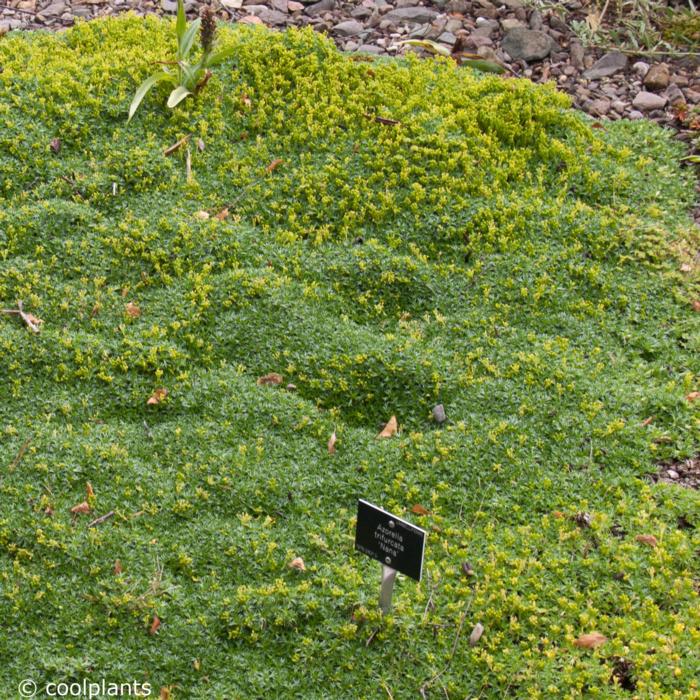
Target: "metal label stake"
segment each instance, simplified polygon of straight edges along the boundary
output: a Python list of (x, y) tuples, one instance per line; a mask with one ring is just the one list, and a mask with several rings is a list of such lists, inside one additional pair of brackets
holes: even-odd
[(386, 614), (390, 611), (392, 604), (392, 598), (397, 571), (386, 564), (382, 564), (381, 585), (380, 589), (379, 604), (382, 613)]

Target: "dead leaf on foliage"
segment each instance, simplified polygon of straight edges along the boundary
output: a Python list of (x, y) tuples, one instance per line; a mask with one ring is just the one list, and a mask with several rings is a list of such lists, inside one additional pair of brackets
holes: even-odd
[(266, 167), (266, 171), (269, 173), (274, 171), (275, 170), (284, 163), (283, 159), (279, 158), (276, 159), (275, 159)]
[(398, 425), (397, 420), (395, 415), (393, 415), (385, 426), (383, 430), (379, 433), (378, 437), (385, 438), (389, 438), (398, 433)]
[(482, 623), (478, 622), (474, 627), (470, 635), (469, 640), (469, 645), (473, 647), (478, 643), (483, 634), (484, 630)]
[(278, 385), (282, 383), (283, 379), (282, 375), (273, 372), (258, 378), (256, 383), (259, 385)]
[(225, 219), (229, 216), (229, 210), (228, 208), (224, 208), (218, 213), (214, 216), (215, 221), (216, 220), (221, 221)]
[(332, 455), (336, 453), (336, 445), (337, 439), (336, 432), (334, 431), (328, 441), (327, 445), (328, 453)]
[(203, 210), (199, 210), (201, 211), (198, 211), (194, 214), (195, 218), (196, 218), (203, 221), (209, 219), (210, 217), (209, 213)]
[(695, 312), (700, 312), (700, 300), (694, 300), (692, 303), (692, 307)]
[(179, 140), (175, 143), (163, 151), (164, 156), (168, 156), (174, 153), (189, 142), (190, 138), (190, 135), (187, 135)]
[(158, 404), (166, 398), (168, 394), (168, 390), (165, 388), (157, 388), (149, 398), (147, 401), (147, 405), (154, 405)]
[(428, 515), (429, 513), (428, 509), (426, 509), (423, 505), (419, 504), (414, 504), (411, 509), (411, 512), (417, 515)]
[(62, 146), (61, 140), (58, 138), (53, 138), (50, 143), (51, 150), (55, 153), (59, 153), (61, 149), (61, 144)]
[(561, 511), (556, 510), (552, 512), (552, 516), (558, 519), (562, 519), (566, 517), (565, 515), (566, 514)]
[(296, 557), (287, 565), (291, 568), (301, 571), (305, 571), (306, 569), (304, 561), (301, 557)]
[(128, 316), (132, 318), (138, 318), (141, 314), (141, 310), (134, 302), (130, 302), (125, 305), (125, 310)]
[(95, 493), (93, 488), (90, 482), (86, 482), (86, 490), (87, 498), (88, 500), (95, 497)]
[(462, 563), (461, 569), (464, 575), (471, 577), (475, 575), (475, 572), (470, 562), (466, 561)]
[(635, 537), (636, 541), (645, 544), (649, 546), (654, 547), (658, 546), (658, 541), (656, 537), (652, 535), (646, 535), (638, 535)]
[(170, 700), (171, 696), (171, 690), (169, 686), (165, 686), (160, 688), (160, 696), (159, 700)]
[(70, 512), (75, 515), (82, 514), (87, 514), (91, 512), (91, 508), (88, 502), (84, 501), (74, 506), (70, 510)]
[(653, 421), (655, 417), (656, 416), (651, 416), (642, 421), (641, 425), (645, 427), (651, 424)]
[(114, 571), (115, 575), (117, 575), (121, 574), (123, 570), (121, 562), (118, 558), (115, 562), (114, 567)]
[(605, 636), (598, 632), (592, 632), (590, 633), (581, 635), (574, 641), (574, 645), (580, 648), (591, 649), (595, 649), (605, 643), (608, 640)]
[(692, 271), (693, 270), (693, 266), (692, 265), (687, 263), (684, 263), (680, 265), (680, 271), (684, 273), (688, 273)]
[(197, 141), (197, 147), (200, 152), (204, 152), (205, 150), (205, 145), (204, 141), (200, 138), (198, 138)]
[(695, 391), (690, 393), (685, 397), (687, 401), (692, 402), (696, 400), (696, 399), (700, 397), (700, 393), (699, 391)]
[(151, 636), (155, 634), (158, 630), (161, 625), (161, 621), (157, 615), (158, 614), (155, 614), (149, 629), (149, 633)]
[(252, 106), (252, 101), (248, 95), (244, 94), (241, 98), (242, 103), (248, 108)]

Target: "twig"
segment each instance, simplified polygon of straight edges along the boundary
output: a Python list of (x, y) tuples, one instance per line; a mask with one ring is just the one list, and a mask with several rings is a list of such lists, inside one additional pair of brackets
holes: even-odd
[(16, 456), (10, 465), (9, 468), (10, 471), (14, 470), (19, 464), (32, 440), (31, 436), (22, 444)]
[(0, 313), (11, 315), (19, 315), (24, 322), (34, 333), (38, 333), (40, 329), (39, 325), (44, 322), (31, 314), (26, 313), (23, 308), (23, 301), (18, 300), (16, 309), (0, 309)]
[(94, 527), (103, 523), (115, 515), (115, 511), (110, 511), (104, 515), (97, 518), (89, 523), (87, 527)]
[(174, 153), (178, 150), (183, 146), (187, 144), (191, 136), (188, 134), (180, 139), (175, 143), (169, 147), (164, 150), (163, 155), (167, 157)]
[(188, 145), (186, 152), (186, 180), (189, 184), (192, 180), (191, 156), (190, 149)]
[(381, 124), (388, 125), (399, 125), (402, 123), (397, 120), (385, 118), (370, 114), (366, 113), (363, 115), (368, 119), (373, 120)]
[(461, 615), (457, 630), (450, 654), (444, 667), (431, 678), (422, 685), (420, 689), (421, 695), (425, 698), (425, 690), (439, 679), (449, 668), (456, 652), (466, 616), (469, 611), (474, 596), (472, 595), (466, 608)]

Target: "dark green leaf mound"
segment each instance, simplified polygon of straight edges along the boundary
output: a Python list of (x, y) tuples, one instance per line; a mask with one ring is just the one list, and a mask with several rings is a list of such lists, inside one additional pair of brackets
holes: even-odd
[[(678, 165), (679, 148), (649, 124), (616, 123), (592, 129), (554, 89), (457, 68), (447, 60), (348, 58), (311, 31), (274, 34), (257, 28), (219, 28), (221, 47), (234, 50), (198, 96), (167, 110), (167, 89), (153, 89), (128, 127), (125, 119), (135, 88), (174, 48), (171, 24), (129, 17), (80, 25), (63, 34), (9, 34), (0, 42), (0, 307), (42, 319), (36, 334), (17, 312), (0, 314), (0, 625), (0, 688), (13, 694), (20, 680), (146, 682), (176, 698), (277, 697), (323, 698), (425, 697), (691, 697), (698, 692), (700, 542), (697, 492), (647, 480), (659, 461), (690, 457), (700, 450), (699, 391), (698, 237), (687, 215), (694, 185)], [(418, 585), (399, 579), (393, 614), (382, 621), (376, 607), (378, 567), (352, 551), (353, 516), (358, 495), (404, 515), (429, 530), (425, 579)], [(392, 414), (402, 427), (398, 437), (375, 439)], [(592, 631), (608, 640), (593, 650), (573, 643)], [(466, 640), (477, 621), (486, 631), (473, 648)], [(431, 408), (443, 403), (448, 421), (436, 425)], [(274, 371), (282, 384), (256, 381)], [(326, 447), (335, 430), (335, 455)], [(300, 556), (305, 570), (288, 566)]]

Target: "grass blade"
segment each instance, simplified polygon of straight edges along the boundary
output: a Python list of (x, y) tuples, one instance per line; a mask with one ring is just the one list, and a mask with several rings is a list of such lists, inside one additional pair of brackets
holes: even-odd
[(128, 123), (135, 113), (144, 97), (151, 88), (159, 82), (167, 80), (172, 81), (173, 76), (163, 70), (152, 75), (148, 78), (140, 85), (135, 94), (129, 109)]
[(179, 85), (172, 91), (168, 99), (167, 105), (169, 108), (173, 108), (179, 104), (183, 100), (188, 96), (192, 94), (190, 90), (183, 86)]

